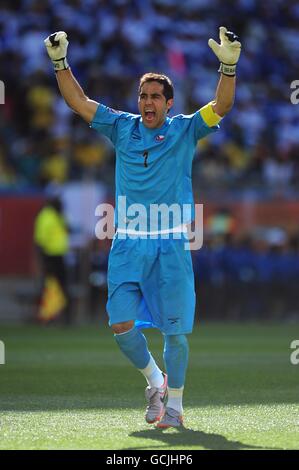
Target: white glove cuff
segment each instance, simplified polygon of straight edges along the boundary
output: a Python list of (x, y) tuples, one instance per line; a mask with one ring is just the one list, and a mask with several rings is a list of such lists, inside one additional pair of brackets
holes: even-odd
[(221, 62), (218, 71), (219, 72), (223, 73), (224, 75), (231, 76), (235, 76), (236, 74), (236, 64), (226, 64)]
[(69, 68), (69, 65), (66, 57), (58, 60), (52, 60), (54, 67), (55, 72), (62, 70), (65, 70)]

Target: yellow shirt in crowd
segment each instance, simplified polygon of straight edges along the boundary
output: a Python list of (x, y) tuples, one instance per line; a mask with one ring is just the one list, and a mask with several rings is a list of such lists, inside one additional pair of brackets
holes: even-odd
[(42, 250), (46, 255), (53, 256), (63, 256), (68, 250), (69, 245), (68, 238), (68, 232), (65, 221), (63, 216), (57, 212), (54, 208), (47, 206), (40, 211), (35, 221), (34, 232), (34, 241)]

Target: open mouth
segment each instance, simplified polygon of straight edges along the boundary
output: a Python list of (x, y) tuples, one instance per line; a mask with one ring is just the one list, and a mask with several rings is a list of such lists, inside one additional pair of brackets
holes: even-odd
[(154, 120), (155, 116), (156, 113), (153, 111), (145, 111), (145, 119), (149, 122), (150, 122)]

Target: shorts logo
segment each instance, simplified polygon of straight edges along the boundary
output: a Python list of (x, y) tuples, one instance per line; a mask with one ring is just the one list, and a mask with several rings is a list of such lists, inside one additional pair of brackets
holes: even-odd
[(157, 135), (155, 138), (156, 141), (158, 142), (162, 142), (165, 138), (165, 136), (163, 135)]
[(169, 324), (174, 324), (178, 323), (179, 319), (179, 317), (174, 317), (176, 318), (168, 318), (168, 321), (171, 323)]

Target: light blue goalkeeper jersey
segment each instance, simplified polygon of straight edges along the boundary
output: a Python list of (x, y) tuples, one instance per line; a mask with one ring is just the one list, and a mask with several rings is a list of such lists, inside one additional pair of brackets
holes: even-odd
[[(137, 217), (141, 222), (139, 229), (146, 227), (142, 218), (146, 217), (146, 226), (148, 231), (152, 229), (151, 220), (151, 215), (157, 211), (151, 212), (151, 208), (157, 208), (163, 204), (169, 207), (174, 204), (181, 208), (180, 220), (170, 210), (169, 217), (169, 228), (188, 223), (194, 219), (194, 206), (191, 175), (193, 157), (198, 140), (217, 130), (220, 126), (209, 127), (203, 119), (199, 111), (189, 115), (178, 115), (171, 118), (167, 117), (162, 127), (154, 129), (145, 128), (141, 115), (136, 115), (125, 112), (116, 111), (100, 104), (90, 125), (91, 128), (95, 129), (109, 138), (115, 146), (116, 156), (116, 171), (115, 175), (116, 193), (116, 200), (115, 223), (116, 227), (122, 227)], [(158, 229), (165, 228), (165, 221), (159, 220)], [(145, 208), (141, 212), (136, 204), (140, 204)], [(120, 200), (122, 204), (121, 209), (119, 205)]]

